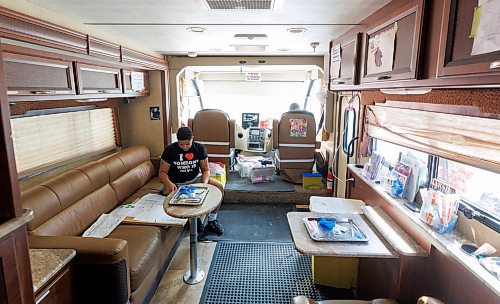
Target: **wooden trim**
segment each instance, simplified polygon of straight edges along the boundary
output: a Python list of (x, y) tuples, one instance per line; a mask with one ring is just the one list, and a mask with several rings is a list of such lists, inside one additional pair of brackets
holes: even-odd
[(120, 45), (115, 44), (107, 42), (103, 40), (90, 36), (88, 36), (88, 41), (89, 45), (88, 54), (92, 56), (100, 57), (114, 61), (121, 61), (121, 49)]
[(142, 53), (123, 47), (122, 48), (122, 62), (129, 64), (137, 64), (137, 65), (160, 70), (168, 68), (168, 62), (163, 59), (158, 58), (153, 56)]
[(87, 54), (87, 37), (86, 35), (33, 17), (4, 8), (0, 7), (0, 37), (3, 37), (46, 46), (78, 53)]
[(161, 77), (161, 89), (163, 114), (163, 121), (164, 143), (165, 147), (171, 143), (171, 136), (170, 132), (171, 128), (170, 110), (169, 85), (169, 74), (168, 70), (163, 70), (165, 71), (160, 71)]

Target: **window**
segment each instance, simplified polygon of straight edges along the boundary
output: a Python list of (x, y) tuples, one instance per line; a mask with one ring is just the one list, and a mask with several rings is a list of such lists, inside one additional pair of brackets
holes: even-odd
[(380, 155), (384, 156), (386, 161), (392, 164), (396, 163), (400, 159), (400, 155), (411, 155), (416, 158), (422, 163), (427, 164), (428, 158), (428, 154), (412, 149), (401, 146), (384, 141), (379, 139), (375, 139), (375, 145), (374, 150)]
[(112, 109), (106, 108), (104, 109), (84, 110), (60, 113), (53, 113), (43, 115), (14, 117), (11, 120), (12, 134), (17, 170), (21, 175), (33, 172), (42, 168), (83, 156), (96, 154), (115, 149), (116, 145)]
[(472, 205), (480, 208), (500, 220), (500, 174), (495, 173), (459, 163), (453, 161), (440, 158), (438, 170), (438, 178), (448, 183), (451, 187), (455, 188), (462, 198)]

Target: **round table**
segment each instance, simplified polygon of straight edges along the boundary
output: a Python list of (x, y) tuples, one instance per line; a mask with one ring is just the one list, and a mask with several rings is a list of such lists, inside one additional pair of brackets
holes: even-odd
[(184, 276), (184, 280), (186, 283), (191, 285), (196, 284), (202, 281), (205, 275), (204, 271), (202, 269), (198, 269), (197, 250), (197, 218), (212, 211), (218, 207), (222, 200), (222, 192), (216, 187), (209, 184), (197, 183), (192, 186), (206, 187), (208, 188), (208, 192), (202, 204), (193, 206), (185, 205), (180, 205), (174, 206), (169, 204), (169, 202), (175, 193), (175, 192), (170, 193), (166, 198), (163, 205), (166, 213), (171, 216), (179, 218), (188, 218), (190, 227), (190, 270), (187, 271)]

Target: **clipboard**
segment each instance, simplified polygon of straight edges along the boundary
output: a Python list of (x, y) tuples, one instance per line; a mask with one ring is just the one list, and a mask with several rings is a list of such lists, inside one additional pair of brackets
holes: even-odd
[(194, 188), (194, 193), (184, 193), (183, 189), (187, 189), (191, 186), (181, 186), (169, 202), (169, 205), (173, 205), (178, 206), (176, 205), (194, 206), (201, 205), (207, 195), (209, 190), (208, 187), (196, 186)]

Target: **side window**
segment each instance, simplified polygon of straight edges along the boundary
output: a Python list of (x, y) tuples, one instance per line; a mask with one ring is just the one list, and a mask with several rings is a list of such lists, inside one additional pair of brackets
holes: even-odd
[(92, 155), (112, 150), (116, 148), (115, 132), (112, 109), (108, 108), (101, 109), (83, 110), (70, 112), (56, 113), (44, 113), (40, 115), (25, 115), (11, 118), (12, 136), (17, 169), (20, 176), (27, 175), (57, 164), (80, 157)]

